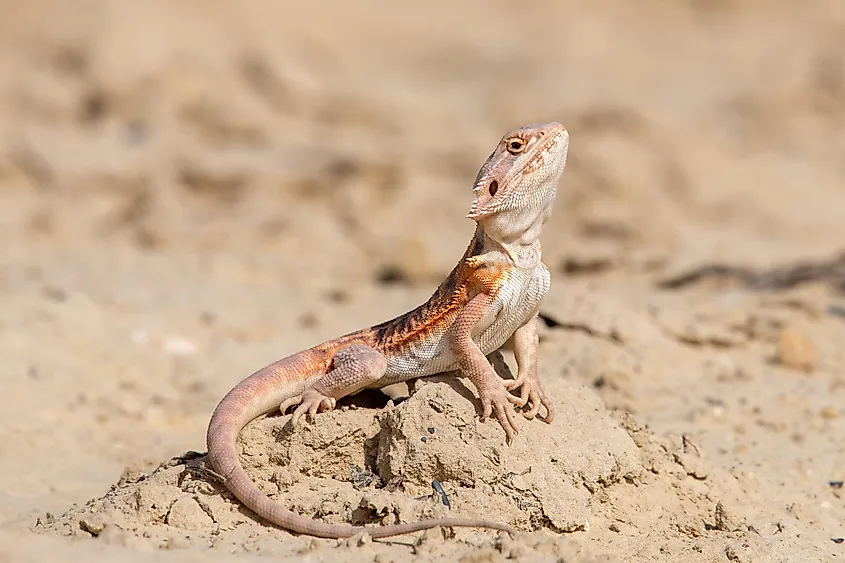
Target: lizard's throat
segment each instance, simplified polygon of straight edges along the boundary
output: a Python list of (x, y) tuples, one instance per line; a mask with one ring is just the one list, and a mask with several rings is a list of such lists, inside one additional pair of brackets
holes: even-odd
[(489, 232), (484, 224), (479, 224), (478, 228), (483, 234), (484, 241), (483, 246), (483, 252), (491, 252), (500, 253), (506, 257), (512, 264), (520, 268), (524, 268), (529, 269), (537, 266), (541, 260), (541, 249), (538, 237), (528, 237), (516, 239), (506, 239), (496, 235), (502, 234), (495, 232)]
[(543, 225), (551, 214), (552, 207), (550, 203), (538, 212), (530, 213), (515, 211), (503, 211), (479, 220), (479, 226), (484, 232), (485, 238), (494, 243), (519, 267), (534, 267), (540, 260), (539, 239)]

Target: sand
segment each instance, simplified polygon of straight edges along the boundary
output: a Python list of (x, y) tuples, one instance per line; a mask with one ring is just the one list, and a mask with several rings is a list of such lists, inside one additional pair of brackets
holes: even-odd
[[(840, 1), (494, 2), (280, 2), (41, 0), (0, 3), (0, 376), (5, 400), (0, 419), (0, 561), (250, 561), (262, 557), (296, 561), (828, 561), (845, 559), (845, 247), (845, 7)], [(519, 439), (509, 448), (495, 423), (480, 423), (473, 386), (452, 376), (419, 383), (408, 398), (373, 393), (348, 400), (312, 425), (292, 430), (283, 416), (263, 417), (247, 427), (239, 440), (245, 467), (262, 489), (301, 514), (331, 522), (382, 524), (441, 515), (496, 518), (520, 530), (514, 538), (481, 529), (438, 530), (379, 541), (363, 535), (340, 541), (298, 537), (259, 522), (204, 472), (204, 425), (225, 391), (254, 370), (302, 348), (403, 312), (426, 298), (463, 252), (474, 226), (465, 218), (475, 173), (504, 131), (523, 123), (558, 120), (570, 129), (571, 148), (554, 215), (543, 233), (543, 250), (554, 284), (543, 306), (540, 371), (559, 413), (552, 425), (521, 419)]]

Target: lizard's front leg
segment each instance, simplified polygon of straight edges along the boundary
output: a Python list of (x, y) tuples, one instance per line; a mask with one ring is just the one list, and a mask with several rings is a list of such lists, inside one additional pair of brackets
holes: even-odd
[(512, 404), (518, 402), (519, 398), (509, 393), (505, 388), (501, 379), (495, 372), (492, 366), (472, 339), (472, 328), (481, 320), (486, 310), (493, 304), (493, 298), (489, 294), (481, 293), (471, 299), (457, 316), (450, 330), (450, 344), (461, 369), (471, 380), (477, 389), (482, 403), (482, 421), (493, 415), (505, 431), (507, 444), (511, 444), (518, 431), (514, 419), (514, 410)]
[(539, 340), (537, 325), (539, 321), (538, 315), (535, 314), (527, 323), (517, 329), (512, 336), (510, 342), (518, 368), (518, 374), (516, 380), (506, 380), (503, 385), (510, 391), (520, 389), (519, 406), (528, 405), (528, 410), (523, 412), (523, 416), (532, 420), (539, 412), (541, 406), (546, 408), (546, 415), (539, 418), (547, 423), (551, 423), (554, 417), (554, 406), (547, 396), (537, 373), (537, 363)]
[(291, 406), (298, 405), (291, 418), (291, 424), (296, 424), (304, 413), (313, 418), (317, 413), (333, 409), (338, 399), (348, 395), (354, 394), (380, 379), (386, 371), (387, 361), (382, 353), (364, 344), (352, 344), (337, 351), (334, 355), (331, 368), (311, 386), (304, 390), (302, 394), (290, 398), (281, 403), (280, 408), (283, 415)]

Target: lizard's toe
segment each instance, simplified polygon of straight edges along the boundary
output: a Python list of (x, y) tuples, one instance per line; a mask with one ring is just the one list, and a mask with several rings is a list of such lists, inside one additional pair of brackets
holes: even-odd
[(539, 418), (545, 422), (550, 423), (554, 417), (554, 407), (545, 392), (538, 378), (526, 378), (520, 389), (520, 396), (515, 404), (520, 407), (527, 407), (521, 413), (524, 418), (531, 420), (538, 416), (542, 406), (546, 411), (546, 415)]
[(491, 416), (493, 409), (492, 401), (488, 398), (482, 397), (482, 408), (481, 421), (484, 422)]
[(542, 404), (546, 410), (546, 415), (540, 417), (545, 423), (549, 424), (553, 421), (555, 414), (553, 403), (545, 396), (541, 396), (540, 400)]
[(302, 394), (300, 404), (293, 413), (291, 420), (292, 425), (296, 425), (304, 414), (308, 420), (312, 422), (318, 413), (333, 409), (335, 405), (335, 400), (319, 391), (312, 388), (307, 390)]
[(293, 406), (298, 405), (302, 402), (303, 397), (301, 394), (289, 398), (283, 401), (280, 405), (280, 411), (282, 415), (286, 414), (287, 410)]
[(529, 392), (527, 404), (529, 405), (529, 410), (521, 412), (526, 419), (531, 420), (536, 417), (539, 412), (542, 403), (541, 402), (538, 395), (535, 391)]
[(289, 423), (293, 426), (297, 426), (299, 423), (303, 415), (307, 412), (307, 408), (304, 404), (300, 404), (293, 412)]
[(518, 429), (516, 425), (514, 416), (515, 412), (511, 404), (511, 397), (517, 399), (502, 389), (500, 393), (491, 398), (489, 405), (492, 415), (504, 430), (506, 437), (506, 443), (510, 445), (518, 433)]
[(523, 373), (518, 376), (517, 378), (504, 380), (502, 382), (505, 388), (510, 391), (514, 390), (522, 386), (527, 380), (527, 376)]
[(334, 399), (314, 389), (307, 389), (303, 394), (286, 400), (282, 404), (281, 409), (283, 414), (288, 409), (294, 405), (298, 405), (291, 416), (290, 423), (294, 425), (298, 424), (300, 419), (305, 415), (308, 420), (313, 420), (317, 414), (334, 408), (335, 404)]
[(508, 406), (501, 406), (497, 409), (496, 416), (497, 420), (505, 432), (507, 445), (511, 445), (518, 433), (518, 429), (513, 418), (513, 409)]
[(510, 393), (507, 393), (507, 399), (510, 404), (517, 407), (521, 407), (525, 405), (525, 401), (520, 397), (514, 395)]
[(335, 404), (335, 400), (330, 397), (322, 396), (324, 398), (312, 401), (308, 409), (308, 417), (313, 420), (313, 419), (319, 412), (323, 412), (334, 409)]
[(529, 396), (527, 383), (527, 379), (524, 375), (512, 380), (507, 380), (503, 381), (504, 388), (509, 391), (513, 391), (520, 388), (520, 392), (519, 396), (512, 395), (508, 396), (511, 403), (518, 407), (522, 407), (528, 402)]
[(492, 417), (499, 423), (505, 432), (507, 445), (510, 445), (518, 432), (515, 420), (515, 416), (516, 412), (512, 404), (520, 401), (520, 398), (515, 396), (508, 392), (502, 384), (501, 380), (497, 378), (490, 385), (479, 387), (479, 394), (481, 399), (482, 409), (481, 421), (483, 422)]
[(538, 416), (540, 412), (541, 407), (545, 408), (546, 414), (538, 417), (544, 422), (549, 423), (553, 421), (555, 412), (553, 404), (543, 392), (532, 391), (529, 398), (529, 410), (522, 412), (523, 416), (530, 420)]

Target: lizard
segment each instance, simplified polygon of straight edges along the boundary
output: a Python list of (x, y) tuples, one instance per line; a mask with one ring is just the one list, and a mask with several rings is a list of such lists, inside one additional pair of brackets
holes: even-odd
[[(515, 534), (510, 526), (486, 520), (443, 518), (380, 526), (359, 526), (323, 523), (293, 512), (266, 496), (246, 473), (239, 461), (236, 443), (240, 431), (252, 420), (275, 411), (292, 412), (289, 423), (296, 426), (302, 417), (313, 421), (317, 414), (334, 408), (338, 399), (365, 389), (376, 389), (430, 375), (459, 370), (473, 382), (481, 402), (481, 422), (494, 417), (504, 431), (506, 443), (510, 446), (518, 431), (515, 420), (517, 406), (526, 419), (538, 418), (551, 424), (555, 410), (537, 375), (539, 305), (550, 286), (551, 274), (542, 261), (539, 238), (543, 224), (549, 219), (568, 153), (569, 133), (559, 122), (525, 125), (504, 135), (477, 174), (473, 189), (474, 199), (466, 217), (476, 221), (475, 232), (460, 261), (424, 304), (394, 319), (337, 338), (276, 361), (245, 378), (224, 396), (210, 418), (206, 437), (210, 467), (222, 479), (227, 489), (257, 515), (276, 526), (301, 534), (327, 538), (345, 538), (364, 532), (375, 538), (392, 536), (442, 526), (461, 526), (491, 528)], [(505, 346), (512, 348), (517, 365), (517, 377), (505, 380), (498, 376), (486, 356)]]

